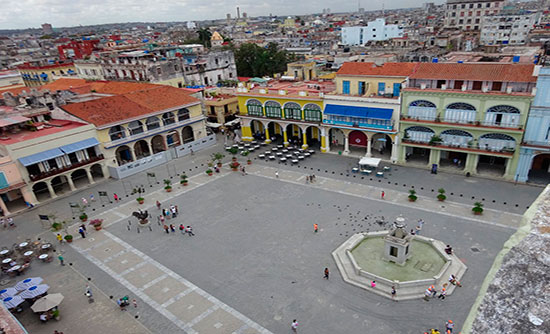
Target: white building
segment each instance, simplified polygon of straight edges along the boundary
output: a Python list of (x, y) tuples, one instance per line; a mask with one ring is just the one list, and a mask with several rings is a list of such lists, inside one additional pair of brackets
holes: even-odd
[(445, 9), (445, 15), (444, 26), (450, 28), (458, 28), (464, 30), (469, 30), (480, 31), (482, 20), (486, 16), (498, 14), (504, 6), (505, 0), (448, 0)]
[(341, 37), (343, 45), (363, 45), (370, 41), (381, 41), (399, 37), (403, 37), (403, 28), (397, 25), (386, 25), (384, 18), (379, 18), (374, 21), (368, 22), (367, 26), (343, 27)]
[(493, 16), (483, 17), (480, 38), (480, 44), (485, 46), (500, 45), (522, 45), (527, 42), (529, 33), (537, 21), (539, 15), (536, 13), (527, 12), (523, 13), (505, 13), (503, 12)]

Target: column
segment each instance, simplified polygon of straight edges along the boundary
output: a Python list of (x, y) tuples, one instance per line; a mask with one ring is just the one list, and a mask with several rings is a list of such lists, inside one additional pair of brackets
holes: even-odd
[(528, 178), (528, 174), (531, 167), (532, 155), (532, 151), (531, 150), (522, 148), (520, 152), (520, 154), (517, 169), (516, 167), (515, 178), (514, 180), (517, 182), (527, 182)]
[(149, 150), (149, 154), (152, 155), (154, 154), (153, 151), (152, 139), (148, 141), (147, 142)]
[(250, 120), (246, 121), (242, 119), (241, 120), (242, 124), (241, 128), (242, 134), (242, 140), (245, 141), (252, 141), (253, 139), (252, 133), (250, 125)]
[(471, 153), (470, 153), (468, 154), (467, 155), (464, 171), (465, 173), (476, 174), (479, 155)]
[(88, 169), (86, 169), (86, 173), (90, 184), (96, 183), (95, 182), (95, 180), (94, 182), (93, 177), (90, 170)]
[(133, 161), (136, 161), (136, 156), (134, 151), (132, 147), (131, 149), (129, 146), (129, 150)]
[(398, 135), (395, 135), (394, 139), (393, 137), (392, 145), (391, 158), (390, 158), (392, 163), (394, 164), (397, 163), (398, 157), (398, 151), (399, 147), (398, 143), (399, 137)]
[(307, 131), (302, 131), (302, 143), (303, 141), (302, 149), (306, 149), (308, 148), (307, 139)]
[(440, 154), (441, 152), (442, 151), (431, 148), (433, 149), (430, 149), (429, 163), (429, 167), (431, 167), (431, 165), (436, 164), (437, 164), (439, 168), (440, 160)]
[(367, 150), (366, 157), (372, 157), (372, 143), (370, 138), (368, 136), (367, 139)]
[(344, 144), (344, 152), (342, 152), (346, 155), (350, 153), (349, 148), (349, 133), (344, 133), (345, 138), (343, 139), (345, 139)]
[(76, 189), (76, 188), (72, 179), (70, 176), (71, 175), (66, 175), (68, 182), (71, 191), (75, 191)]
[(5, 216), (9, 215), (10, 213), (5, 204), (3, 198), (2, 199), (0, 195), (0, 207), (2, 210)]
[(288, 138), (287, 134), (286, 127), (282, 129), (283, 131), (283, 141), (284, 147), (288, 147), (289, 145)]
[(326, 135), (326, 130), (325, 128), (321, 128), (321, 152), (325, 153), (330, 151), (330, 144), (327, 136)]
[(513, 163), (514, 161), (513, 157), (509, 157), (511, 158), (507, 158), (505, 171), (504, 176), (504, 178), (508, 180), (512, 180), (514, 178)]
[(26, 202), (30, 203), (35, 206), (38, 201), (37, 201), (36, 197), (32, 191), (27, 187), (29, 186), (27, 186), (20, 188), (20, 189), (22, 196)]
[(50, 182), (51, 180), (50, 181), (46, 181), (46, 184), (51, 198), (55, 198), (58, 196), (55, 193), (55, 192)]
[(102, 164), (101, 167), (103, 175), (103, 178), (109, 178), (110, 175), (109, 170), (107, 166)]
[(267, 125), (264, 125), (264, 132), (265, 136), (266, 140), (265, 138), (265, 143), (269, 144), (270, 142), (271, 144), (271, 140), (268, 127)]

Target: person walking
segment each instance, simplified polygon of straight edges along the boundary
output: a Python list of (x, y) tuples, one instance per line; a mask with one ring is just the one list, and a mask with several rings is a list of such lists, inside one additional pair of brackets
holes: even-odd
[(318, 231), (318, 224), (316, 223), (313, 224), (314, 230), (314, 232), (317, 233)]
[(156, 204), (156, 206), (159, 211), (161, 208), (161, 204), (157, 199)]
[(446, 324), (446, 329), (447, 333), (452, 333), (454, 326), (454, 324), (452, 320), (448, 320)]
[(440, 299), (444, 300), (446, 296), (446, 289), (444, 286), (441, 291), (439, 297), (438, 295), (438, 299)]
[(173, 224), (170, 224), (170, 228), (171, 232), (175, 233), (173, 232), (175, 232), (175, 228)]
[(134, 299), (133, 298), (132, 303), (135, 309), (136, 307), (137, 309), (137, 301), (138, 300)]
[(371, 283), (371, 288), (375, 288), (376, 286), (376, 282), (373, 280)]
[(292, 331), (296, 333), (297, 332), (298, 324), (297, 320), (295, 319), (294, 319), (291, 325), (291, 327)]
[(330, 269), (326, 268), (324, 270), (324, 278), (328, 280), (329, 278), (329, 270)]
[(385, 193), (383, 190), (381, 193), (381, 199), (384, 199), (385, 195)]
[(169, 231), (169, 227), (165, 224), (164, 223), (163, 227), (167, 235), (168, 234), (171, 233)]
[(90, 194), (90, 200), (92, 203), (95, 202), (95, 198), (93, 194)]
[(185, 226), (182, 224), (180, 224), (179, 227), (180, 232), (183, 234), (185, 234)]
[(187, 226), (186, 231), (189, 236), (194, 236), (194, 234), (191, 226)]
[(56, 236), (56, 238), (59, 242), (61, 245), (63, 242), (63, 238), (59, 232)]
[(81, 238), (86, 238), (85, 233), (85, 232), (82, 227), (79, 227), (78, 233), (83, 237)]
[(279, 177), (279, 173), (277, 170), (275, 173), (276, 178), (278, 179)]
[(82, 203), (84, 207), (88, 206), (88, 202), (86, 198), (83, 197), (81, 200), (82, 200)]
[(64, 263), (64, 257), (60, 254), (58, 257), (59, 262), (60, 260), (60, 265), (62, 266), (66, 265)]
[(116, 203), (117, 202), (119, 201), (119, 198), (117, 194), (115, 193), (113, 193), (113, 197)]
[(392, 286), (391, 290), (391, 294), (392, 300), (397, 301), (395, 298), (396, 296), (396, 291), (395, 286)]

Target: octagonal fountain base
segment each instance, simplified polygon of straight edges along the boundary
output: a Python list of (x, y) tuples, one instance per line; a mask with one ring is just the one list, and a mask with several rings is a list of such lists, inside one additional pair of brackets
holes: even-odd
[[(445, 254), (445, 244), (440, 241), (418, 235), (413, 238), (411, 245), (411, 256), (403, 266), (389, 261), (384, 256), (384, 237), (389, 234), (387, 230), (379, 232), (361, 233), (353, 235), (332, 253), (342, 277), (346, 282), (391, 299), (391, 287), (395, 286), (396, 292), (396, 300), (404, 300), (420, 298), (424, 297), (425, 291), (430, 285), (434, 285), (437, 291), (441, 291), (443, 285), (447, 284), (447, 295), (451, 295), (456, 287), (447, 281), (452, 273), (460, 281), (467, 268), (457, 256)], [(376, 288), (371, 288), (372, 280), (376, 281)]]

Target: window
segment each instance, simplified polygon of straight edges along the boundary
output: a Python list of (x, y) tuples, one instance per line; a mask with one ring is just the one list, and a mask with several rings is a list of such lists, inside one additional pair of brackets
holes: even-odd
[(471, 89), (476, 90), (481, 90), (482, 88), (482, 81), (474, 81), (473, 84), (473, 88)]
[(365, 94), (365, 82), (361, 81), (359, 82), (358, 83), (358, 94), (362, 96), (363, 95)]
[(301, 120), (301, 116), (302, 112), (301, 107), (300, 105), (294, 102), (289, 102), (284, 105), (284, 114), (286, 119), (292, 119)]
[(248, 101), (247, 101), (246, 105), (247, 107), (247, 111), (248, 115), (253, 116), (263, 116), (263, 110), (261, 102), (257, 100), (253, 99)]
[(175, 117), (173, 113), (171, 112), (167, 112), (162, 115), (163, 122), (165, 126), (175, 123)]
[(493, 82), (492, 85), (492, 89), (490, 90), (495, 91), (501, 91), (502, 87), (502, 82)]
[(158, 67), (157, 70), (157, 74), (160, 75), (162, 74), (162, 71), (160, 67)]
[(306, 121), (318, 122), (322, 122), (321, 109), (318, 105), (309, 103), (311, 104), (306, 104), (304, 107), (304, 117)]
[(265, 104), (265, 109), (266, 117), (277, 118), (282, 118), (281, 107), (281, 106), (278, 102), (272, 101), (267, 101)]
[(350, 92), (350, 81), (343, 81), (343, 88), (342, 93), (344, 94), (348, 94), (349, 96)]
[(160, 122), (158, 118), (153, 116), (152, 116), (148, 118), (147, 117), (146, 122), (147, 129), (148, 131), (151, 130), (156, 129), (160, 127)]
[(190, 119), (190, 112), (187, 108), (183, 108), (178, 110), (178, 121), (180, 122), (184, 120)]

